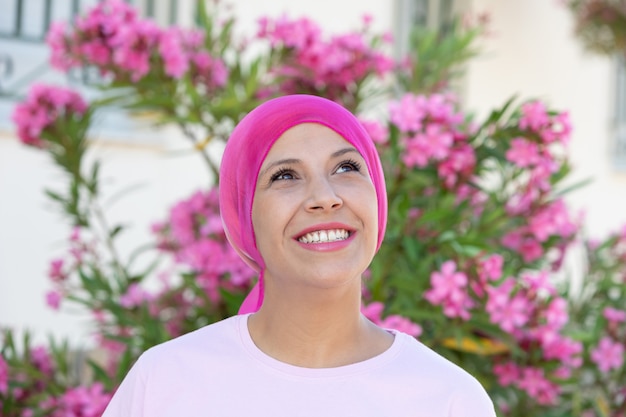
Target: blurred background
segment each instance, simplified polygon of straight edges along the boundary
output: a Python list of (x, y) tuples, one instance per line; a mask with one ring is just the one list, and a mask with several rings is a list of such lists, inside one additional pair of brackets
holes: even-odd
[[(393, 54), (399, 58), (406, 51), (410, 29), (416, 26), (438, 27), (446, 24), (452, 16), (471, 14), (488, 20), (488, 32), (479, 42), (480, 54), (469, 62), (464, 75), (455, 87), (466, 111), (482, 117), (514, 95), (527, 99), (535, 98), (543, 100), (556, 109), (569, 111), (574, 129), (569, 151), (575, 181), (590, 180), (589, 184), (566, 197), (571, 207), (584, 214), (587, 235), (600, 238), (626, 223), (626, 67), (619, 57), (588, 52), (575, 34), (576, 19), (564, 2), (555, 0), (428, 0), (362, 1), (229, 0), (230, 11), (237, 19), (236, 31), (244, 38), (255, 35), (259, 16), (306, 16), (322, 25), (325, 31), (332, 33), (360, 27), (364, 15), (373, 16), (373, 30), (390, 33), (394, 36)], [(32, 331), (38, 338), (53, 334), (80, 344), (87, 343), (87, 318), (70, 311), (51, 312), (43, 299), (50, 284), (47, 275), (50, 259), (63, 248), (69, 229), (49, 203), (43, 192), (62, 183), (59, 173), (43, 153), (18, 143), (11, 120), (12, 109), (33, 82), (43, 82), (78, 87), (88, 81), (89, 73), (59, 74), (48, 65), (49, 51), (43, 40), (52, 21), (65, 20), (93, 5), (95, 0), (2, 0), (0, 19), (0, 325)], [(114, 222), (132, 220), (132, 228), (121, 242), (120, 252), (149, 240), (151, 223), (164, 217), (171, 204), (208, 185), (206, 169), (197, 154), (182, 147), (176, 130), (165, 127), (157, 129), (148, 128), (141, 116), (112, 112), (98, 119), (93, 136), (96, 157), (105, 160), (104, 185), (113, 191), (132, 183), (134, 191), (119, 199), (111, 198), (107, 213)], [(192, 0), (138, 0), (132, 2), (142, 13), (163, 25), (176, 24), (189, 26), (194, 21)], [(97, 92), (84, 88), (85, 96), (97, 96)]]

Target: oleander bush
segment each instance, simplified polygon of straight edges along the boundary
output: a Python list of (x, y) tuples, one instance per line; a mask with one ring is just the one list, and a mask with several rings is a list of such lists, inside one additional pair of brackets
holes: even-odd
[[(471, 372), (487, 388), (501, 416), (626, 416), (626, 312), (623, 305), (626, 287), (626, 228), (596, 243), (585, 238), (583, 218), (569, 211), (563, 196), (573, 189), (566, 150), (572, 129), (567, 111), (553, 110), (541, 101), (515, 99), (499, 104), (485, 120), (477, 120), (459, 105), (449, 84), (475, 52), (483, 26), (454, 24), (445, 34), (421, 31), (412, 35), (409, 55), (398, 61), (389, 56), (390, 35), (372, 33), (369, 16), (356, 31), (329, 36), (310, 18), (263, 18), (253, 39), (237, 40), (233, 30), (237, 22), (212, 3), (199, 2), (197, 28), (163, 28), (141, 17), (126, 3), (106, 0), (70, 23), (54, 24), (47, 37), (53, 67), (63, 72), (85, 68), (99, 72), (99, 98), (88, 103), (77, 91), (58, 86), (34, 85), (12, 114), (20, 141), (49, 155), (65, 176), (65, 189), (45, 191), (59, 208), (68, 226), (67, 250), (52, 259), (48, 273), (51, 288), (45, 300), (53, 310), (79, 305), (91, 313), (96, 352), (85, 353), (53, 340), (43, 347), (5, 328), (0, 335), (0, 415), (5, 416), (99, 416), (119, 383), (141, 352), (156, 344), (235, 314), (256, 277), (229, 246), (221, 223), (216, 186), (219, 162), (205, 145), (213, 141), (224, 141), (241, 117), (267, 98), (282, 94), (305, 93), (329, 97), (357, 113), (378, 148), (386, 173), (390, 212), (385, 243), (365, 275), (363, 314), (380, 325), (405, 331)], [(90, 127), (96, 114), (111, 107), (150, 112), (154, 124), (175, 125), (207, 164), (206, 187), (176, 203), (153, 226), (153, 241), (136, 253), (118, 253), (117, 241), (127, 226), (110, 223), (102, 204), (100, 161), (86, 162)], [(572, 246), (584, 247), (588, 259), (583, 282), (576, 287), (569, 282), (564, 261)], [(139, 267), (136, 254), (153, 259)], [(385, 112), (367, 112), (373, 105)]]

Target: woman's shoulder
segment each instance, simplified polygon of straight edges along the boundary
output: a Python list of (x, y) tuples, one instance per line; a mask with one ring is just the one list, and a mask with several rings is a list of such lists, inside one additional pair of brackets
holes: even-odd
[(211, 324), (152, 347), (143, 353), (140, 359), (145, 362), (161, 362), (165, 359), (169, 359), (183, 357), (194, 357), (198, 355), (209, 356), (222, 352), (232, 351), (234, 345), (239, 338), (239, 332), (238, 327), (241, 320), (241, 316), (233, 316)]
[(459, 366), (414, 338), (408, 335), (399, 332), (397, 336), (404, 338), (403, 345), (402, 356), (399, 361), (407, 372), (427, 378), (427, 382), (433, 389), (438, 386), (450, 388), (454, 386), (454, 390), (464, 397), (478, 394), (481, 397), (487, 398), (487, 394), (478, 380), (468, 372)]
[(402, 353), (397, 362), (397, 366), (402, 368), (406, 375), (407, 379), (412, 379), (417, 387), (429, 393), (430, 398), (438, 398), (442, 403), (446, 403), (449, 408), (449, 415), (457, 417), (474, 416), (495, 416), (493, 404), (481, 383), (467, 371), (409, 335), (400, 332), (396, 337), (404, 338)]

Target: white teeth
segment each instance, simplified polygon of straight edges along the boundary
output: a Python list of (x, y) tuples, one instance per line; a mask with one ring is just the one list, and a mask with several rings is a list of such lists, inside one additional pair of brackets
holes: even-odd
[(306, 234), (298, 239), (301, 243), (308, 243), (331, 242), (344, 240), (349, 237), (349, 231), (342, 229), (335, 229), (331, 230), (324, 230), (312, 232)]

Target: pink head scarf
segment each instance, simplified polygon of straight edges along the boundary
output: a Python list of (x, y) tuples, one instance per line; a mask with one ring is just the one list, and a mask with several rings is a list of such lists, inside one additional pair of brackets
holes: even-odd
[(320, 97), (307, 95), (291, 95), (270, 100), (259, 106), (244, 117), (234, 130), (226, 145), (221, 164), (220, 171), (219, 191), (221, 216), (226, 234), (231, 244), (244, 261), (260, 274), (258, 282), (242, 304), (238, 314), (256, 312), (261, 307), (264, 296), (263, 274), (265, 267), (263, 259), (256, 246), (252, 220), (252, 208), (259, 170), (269, 151), (277, 139), (286, 131), (292, 127), (304, 123), (318, 123), (335, 131), (358, 150), (365, 160), (377, 195), (378, 213), (378, 238), (377, 251), (383, 241), (387, 217), (387, 198), (383, 171), (377, 151), (371, 139), (355, 116), (337, 103)]

